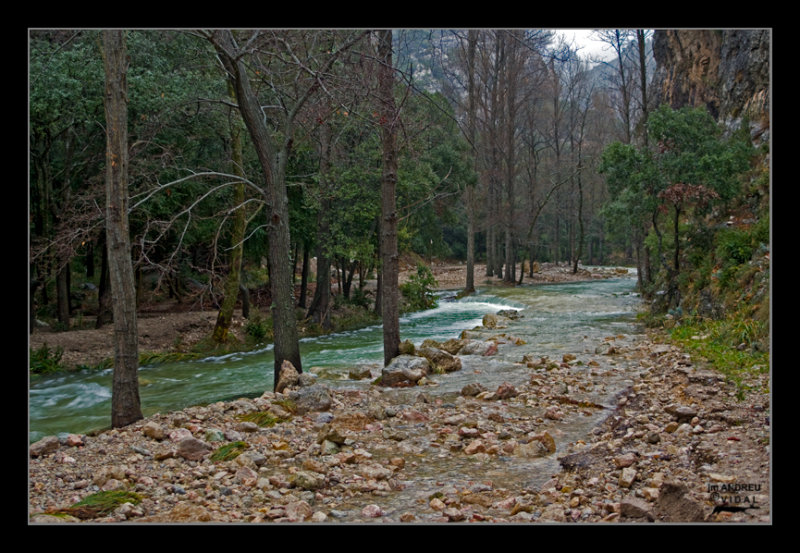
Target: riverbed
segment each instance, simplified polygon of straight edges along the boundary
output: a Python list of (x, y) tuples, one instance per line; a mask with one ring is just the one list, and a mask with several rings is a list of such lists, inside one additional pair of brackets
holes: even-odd
[[(480, 288), (475, 295), (456, 300), (453, 292), (441, 291), (436, 308), (401, 317), (401, 338), (419, 346), (424, 339), (444, 341), (476, 328), (476, 333), (485, 339), (504, 330), (486, 332), (480, 328), (483, 315), (509, 309), (519, 312), (520, 317), (509, 331), (526, 343), (512, 348), (502, 346), (497, 355), (490, 358), (470, 356), (461, 359), (465, 369), (437, 380), (439, 393), (457, 391), (479, 374), (479, 378), (488, 388), (504, 381), (519, 382), (527, 376), (519, 362), (525, 354), (556, 357), (594, 347), (598, 339), (610, 335), (632, 335), (636, 334), (635, 313), (640, 300), (634, 292), (635, 278), (630, 277), (559, 284)], [(273, 345), (267, 344), (260, 349), (191, 361), (141, 366), (139, 372), (141, 401), (144, 415), (240, 397), (254, 397), (272, 388)], [(49, 434), (84, 433), (108, 427), (110, 423), (112, 369), (97, 371), (88, 370), (37, 378), (29, 389), (29, 427), (31, 442)], [(347, 375), (352, 367), (367, 366), (378, 377), (382, 358), (382, 329), (379, 324), (361, 329), (301, 340), (301, 352), (305, 369), (330, 386), (363, 388), (370, 385), (369, 380), (350, 380)]]
[[(641, 335), (634, 315), (639, 303), (630, 279), (512, 288), (482, 288), (476, 296), (457, 302), (444, 293), (436, 309), (404, 318), (402, 336), (416, 343), (427, 337), (452, 338), (451, 331), (498, 345), (492, 355), (461, 355), (462, 370), (429, 376), (423, 384), (406, 388), (389, 388), (347, 377), (344, 367), (364, 362), (380, 375), (379, 327), (304, 342), (307, 367), (331, 393), (331, 409), (297, 416), (268, 428), (243, 421), (246, 415), (276, 409), (285, 396), (271, 392), (271, 359), (269, 349), (169, 367), (173, 378), (184, 370), (182, 390), (225, 372), (227, 364), (239, 364), (236, 376), (254, 366), (255, 391), (252, 397), (224, 392), (204, 404), (175, 411), (168, 407), (128, 427), (86, 436), (59, 432), (60, 440), (43, 440), (31, 447), (29, 510), (35, 523), (69, 520), (38, 513), (56, 512), (99, 490), (132, 490), (142, 501), (82, 520), (101, 522), (320, 522), (324, 523), (471, 522), (627, 522), (769, 521), (769, 398), (759, 392), (739, 402), (731, 385), (707, 369), (694, 366), (678, 348), (652, 342), (649, 335)], [(722, 482), (742, 482), (759, 492), (745, 498), (756, 508), (722, 511), (711, 491)], [(247, 448), (238, 458), (220, 463), (209, 458), (214, 448), (240, 442)], [(484, 327), (481, 314), (504, 310), (496, 328)], [(464, 383), (484, 387), (477, 396), (464, 392)], [(686, 408), (695, 413), (691, 420), (680, 418)]]

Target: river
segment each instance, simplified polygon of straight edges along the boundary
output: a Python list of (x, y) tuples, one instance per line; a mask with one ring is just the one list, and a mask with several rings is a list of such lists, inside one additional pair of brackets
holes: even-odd
[[(525, 353), (559, 359), (565, 353), (579, 354), (592, 351), (599, 341), (610, 335), (633, 339), (639, 331), (634, 317), (640, 300), (634, 292), (635, 278), (628, 277), (559, 284), (480, 288), (477, 294), (458, 300), (452, 299), (452, 293), (443, 293), (436, 308), (401, 317), (401, 339), (410, 340), (417, 345), (427, 338), (443, 341), (480, 326), (483, 315), (505, 309), (516, 309), (522, 317), (504, 330), (478, 330), (485, 337), (504, 332), (525, 340), (523, 345), (504, 347), (493, 357), (463, 356), (461, 371), (435, 376), (434, 394), (454, 393), (476, 378), (490, 390), (503, 382), (518, 383), (528, 378), (529, 371), (519, 363)], [(141, 366), (139, 372), (142, 408), (145, 416), (201, 404), (247, 396), (253, 397), (272, 389), (273, 346), (268, 345), (261, 349), (192, 361)], [(29, 437), (32, 442), (46, 435), (85, 433), (110, 426), (111, 373), (110, 369), (37, 377), (29, 385)], [(357, 365), (373, 365), (373, 375), (377, 376), (382, 358), (382, 332), (379, 324), (357, 330), (301, 340), (301, 348), (304, 370), (317, 374), (321, 382), (333, 387), (368, 387), (371, 381), (347, 379), (348, 369)], [(610, 387), (607, 394), (612, 394), (616, 388)]]

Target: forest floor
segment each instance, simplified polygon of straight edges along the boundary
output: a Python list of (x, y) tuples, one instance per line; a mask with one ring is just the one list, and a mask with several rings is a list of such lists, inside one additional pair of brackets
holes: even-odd
[[(138, 314), (139, 351), (154, 354), (183, 353), (192, 351), (198, 343), (210, 336), (215, 324), (218, 311), (196, 298), (184, 298), (180, 303), (175, 300), (144, 301), (140, 306)], [(95, 366), (113, 357), (113, 324), (108, 324), (99, 329), (93, 328), (93, 319), (85, 316), (80, 325), (73, 321), (73, 327), (83, 327), (64, 331), (54, 331), (48, 326), (37, 326), (29, 338), (29, 347), (35, 351), (46, 345), (51, 351), (59, 347), (63, 351), (61, 361), (64, 367)], [(594, 272), (581, 268), (573, 275), (570, 265), (543, 263), (532, 278), (526, 273), (524, 283), (550, 283), (608, 277), (608, 272)], [(465, 285), (466, 277), (466, 264), (434, 261), (430, 266), (437, 281), (439, 290), (457, 290)], [(236, 309), (230, 331), (242, 345), (246, 342), (246, 320), (241, 317), (241, 309)], [(500, 279), (485, 277), (485, 265), (475, 265), (475, 281), (477, 285), (500, 284)], [(408, 259), (401, 265), (400, 282), (405, 282), (416, 270), (416, 266)], [(374, 282), (367, 282), (367, 288), (374, 287)]]

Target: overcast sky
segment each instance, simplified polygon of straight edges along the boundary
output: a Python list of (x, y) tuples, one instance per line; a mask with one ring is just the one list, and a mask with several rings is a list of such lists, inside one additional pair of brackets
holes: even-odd
[(595, 32), (591, 29), (557, 29), (556, 32), (565, 36), (568, 41), (573, 42), (576, 46), (580, 47), (580, 55), (585, 58), (590, 57), (599, 57), (606, 58), (613, 57), (613, 52), (609, 45), (593, 39), (592, 36)]

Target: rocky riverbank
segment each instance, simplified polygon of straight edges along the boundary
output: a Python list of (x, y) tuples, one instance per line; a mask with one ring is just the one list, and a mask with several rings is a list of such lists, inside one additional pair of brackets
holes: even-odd
[[(410, 387), (394, 388), (373, 384), (360, 389), (336, 390), (301, 378), (278, 393), (158, 414), (132, 425), (91, 436), (49, 437), (31, 446), (29, 468), (29, 513), (31, 523), (291, 523), (322, 524), (414, 523), (615, 523), (708, 522), (769, 523), (771, 519), (770, 407), (767, 374), (754, 378), (743, 401), (717, 373), (692, 363), (687, 355), (653, 335), (634, 340), (611, 336), (591, 353), (578, 353), (556, 360), (520, 358), (531, 375), (527, 382), (486, 391), (477, 380), (454, 396), (437, 395), (434, 372)], [(612, 404), (599, 405), (591, 399), (607, 377), (618, 376), (632, 363), (638, 370)], [(106, 509), (73, 505), (100, 491), (132, 492), (126, 503)], [(532, 485), (530, 478), (502, 478), (503, 473), (539, 460), (552, 460), (541, 484)], [(583, 438), (565, 443), (559, 428), (601, 413), (600, 421)], [(496, 347), (513, 348), (514, 344), (493, 340)], [(488, 347), (480, 355), (491, 355), (496, 348)], [(445, 465), (452, 470), (430, 472)]]

